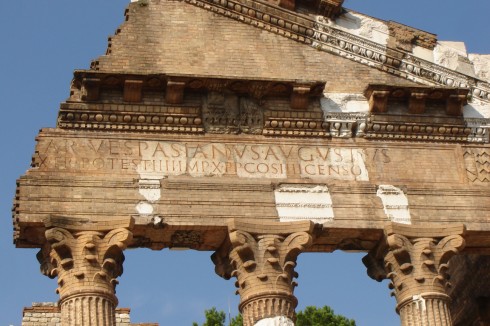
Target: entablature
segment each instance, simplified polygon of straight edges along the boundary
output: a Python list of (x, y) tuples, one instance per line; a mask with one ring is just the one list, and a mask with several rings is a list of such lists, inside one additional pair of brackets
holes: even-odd
[(309, 99), (320, 97), (325, 86), (325, 82), (321, 81), (299, 80), (255, 79), (236, 79), (232, 78), (192, 75), (160, 74), (143, 75), (107, 73), (89, 70), (76, 70), (74, 74), (69, 102), (92, 102), (100, 100), (100, 89), (118, 89), (123, 91), (122, 101), (128, 103), (138, 103), (142, 101), (142, 93), (146, 91), (155, 91), (164, 93), (165, 103), (170, 104), (183, 104), (185, 92), (212, 92), (231, 93), (250, 97), (258, 101), (268, 97), (281, 97), (290, 99), (290, 105), (292, 109), (303, 110), (307, 109)]
[(63, 129), (104, 131), (197, 134), (245, 134), (288, 137), (355, 138), (441, 142), (489, 143), (489, 119), (466, 118), (462, 116), (463, 107), (467, 102), (468, 88), (460, 88), (420, 86), (368, 85), (364, 93), (370, 108), (365, 112), (339, 112), (322, 106), (321, 101), (336, 94), (322, 94), (326, 81), (246, 80), (179, 75), (135, 75), (113, 74), (89, 71), (76, 71), (70, 99), (61, 105), (58, 120), (58, 127)]
[[(169, 247), (185, 247), (200, 250), (215, 250), (226, 236), (226, 219), (271, 221), (314, 220), (319, 231), (311, 251), (342, 250), (369, 250), (387, 221), (418, 225), (434, 223), (464, 223), (471, 234), (490, 231), (487, 220), (489, 210), (489, 173), (490, 149), (484, 144), (459, 144), (398, 141), (376, 141), (360, 138), (354, 140), (337, 138), (326, 140), (292, 137), (268, 137), (261, 135), (206, 134), (201, 136), (169, 133), (157, 135), (151, 133), (86, 131), (55, 129), (45, 129), (39, 134), (31, 170), (19, 180), (13, 212), (16, 244), (20, 247), (35, 247), (42, 244), (45, 218), (63, 220), (64, 216), (81, 218), (86, 221), (112, 219), (116, 222), (130, 215), (135, 219), (135, 242), (130, 246), (146, 246), (158, 249)], [(476, 240), (468, 240), (469, 249), (479, 250), (488, 239), (482, 239), (484, 233), (478, 233)]]

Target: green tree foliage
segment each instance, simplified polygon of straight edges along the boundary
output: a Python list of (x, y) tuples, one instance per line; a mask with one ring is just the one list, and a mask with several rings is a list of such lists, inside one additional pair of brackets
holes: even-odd
[[(225, 312), (221, 311), (216, 311), (218, 310), (214, 307), (210, 308), (212, 309), (206, 310), (205, 311), (205, 319), (206, 317), (205, 323), (201, 326), (225, 326), (226, 315)], [(198, 324), (194, 322), (192, 326), (198, 326)]]
[(354, 326), (356, 325), (354, 320), (347, 319), (346, 317), (340, 315), (336, 315), (330, 307), (326, 306), (319, 308), (312, 306), (307, 306), (304, 311), (298, 311), (297, 316), (296, 326)]
[(231, 321), (230, 326), (243, 326), (243, 319), (241, 314), (238, 314), (237, 316), (231, 319)]
[[(307, 306), (304, 311), (299, 311), (297, 314), (296, 326), (356, 326), (355, 321), (347, 318), (341, 315), (336, 315), (330, 307), (326, 306), (319, 308), (312, 306)], [(225, 312), (219, 311), (214, 307), (205, 311), (206, 322), (201, 326), (243, 326), (243, 319), (240, 314), (232, 319), (229, 325), (225, 324), (226, 316)], [(192, 326), (199, 326), (195, 321)]]

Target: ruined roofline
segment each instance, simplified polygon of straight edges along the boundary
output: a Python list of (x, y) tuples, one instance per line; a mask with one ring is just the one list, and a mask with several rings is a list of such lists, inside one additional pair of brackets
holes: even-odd
[[(487, 65), (490, 61), (490, 54), (468, 53), (464, 42), (445, 40), (438, 40), (437, 35), (424, 30), (395, 21), (379, 19), (351, 9), (346, 9), (343, 15), (339, 17), (334, 21), (317, 18), (334, 30), (361, 38), (363, 42), (368, 42), (372, 45), (378, 45), (397, 58), (413, 58), (420, 65), (432, 66), (437, 69), (450, 73), (460, 74), (474, 80), (474, 84), (483, 83), (488, 87), (490, 73), (484, 69), (484, 62), (477, 67), (477, 60), (487, 60)], [(449, 58), (445, 55), (457, 57), (459, 63)], [(353, 26), (352, 21), (357, 19), (358, 26)]]
[[(490, 103), (490, 82), (484, 78), (485, 63), (478, 67), (483, 71), (477, 71), (467, 55), (458, 55), (455, 62), (450, 62), (444, 56), (445, 52), (453, 53), (448, 43), (442, 42), (435, 43), (435, 35), (409, 27), (405, 30), (403, 24), (372, 19), (368, 16), (359, 14), (353, 11), (347, 11), (334, 21), (323, 16), (304, 14), (278, 7), (269, 3), (252, 0), (225, 0), (226, 4), (217, 4), (211, 0), (185, 0), (186, 3), (214, 13), (267, 31), (334, 55), (342, 57), (422, 85), (470, 88), (471, 101), (475, 100)], [(112, 53), (112, 37), (109, 43), (107, 54), (94, 61), (91, 70), (106, 70), (105, 66), (98, 61), (102, 60), (110, 65)], [(366, 18), (368, 23), (376, 23), (372, 30), (363, 30), (363, 22)], [(147, 5), (133, 3), (137, 15)], [(135, 13), (126, 11), (126, 20), (130, 20)], [(127, 69), (120, 72), (129, 73), (138, 73)], [(124, 31), (124, 25), (117, 32)], [(415, 32), (413, 39), (409, 37)], [(397, 33), (403, 36), (392, 35)], [(485, 57), (478, 60), (487, 60)]]
[(348, 8), (344, 8), (344, 11), (357, 14), (362, 15), (374, 20), (387, 23), (391, 22), (408, 27), (415, 30), (433, 35), (435, 37), (437, 37), (437, 34), (435, 33), (430, 32), (426, 30), (409, 25), (398, 21), (392, 20), (387, 20), (364, 13), (354, 9)]

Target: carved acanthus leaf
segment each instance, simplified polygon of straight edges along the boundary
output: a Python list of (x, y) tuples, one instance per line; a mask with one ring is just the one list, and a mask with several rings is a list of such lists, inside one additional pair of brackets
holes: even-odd
[(57, 275), (57, 271), (54, 265), (53, 265), (50, 253), (52, 249), (49, 243), (45, 243), (41, 249), (36, 255), (37, 259), (40, 264), (40, 270), (42, 274), (49, 277), (49, 278), (53, 278)]
[(376, 253), (371, 252), (364, 256), (362, 260), (367, 269), (367, 274), (373, 279), (379, 282), (387, 278), (387, 273), (386, 273), (384, 260), (381, 258), (376, 257)]
[(132, 239), (132, 234), (129, 230), (121, 228), (110, 231), (106, 236), (105, 234), (104, 240), (108, 245), (109, 248), (113, 246), (117, 246), (119, 249), (123, 250)]
[(447, 264), (450, 258), (455, 255), (459, 253), (465, 246), (465, 241), (463, 237), (459, 235), (451, 235), (453, 236), (448, 236), (442, 239), (437, 245), (435, 252), (435, 256), (438, 264)]
[[(298, 232), (287, 234), (263, 234), (251, 233), (240, 230), (230, 231), (230, 240), (231, 246), (230, 257), (234, 270), (230, 273), (237, 278), (237, 292), (241, 297), (240, 307), (247, 325), (253, 325), (260, 318), (283, 315), (292, 318), (297, 301), (293, 294), (294, 288), (297, 284), (294, 280), (298, 275), (294, 270), (296, 263), (297, 256), (308, 246), (312, 244), (312, 236), (307, 232)], [(264, 310), (264, 316), (257, 316), (254, 312), (259, 305)], [(217, 262), (220, 255), (215, 253), (213, 260)], [(274, 302), (282, 304), (270, 304)]]
[(46, 269), (45, 271), (50, 277), (58, 275), (58, 287), (57, 292), (61, 293), (62, 298), (71, 295), (73, 291), (92, 291), (99, 290), (105, 293), (114, 293), (117, 282), (116, 278), (122, 274), (124, 258), (123, 251), (132, 239), (132, 234), (128, 229), (118, 228), (107, 232), (91, 231), (72, 231), (59, 227), (48, 228), (45, 233), (47, 241), (45, 255), (49, 256), (52, 270)]
[(286, 251), (282, 263), (284, 267), (290, 262), (295, 262), (299, 254), (312, 244), (313, 239), (311, 235), (305, 232), (297, 232), (299, 233), (294, 233), (288, 236), (284, 241), (282, 245)]
[(386, 238), (387, 248), (387, 252), (384, 258), (386, 271), (388, 272), (387, 276), (393, 283), (389, 286), (393, 289), (399, 303), (414, 295), (420, 294), (420, 291), (428, 293), (445, 293), (445, 287), (449, 285), (447, 271), (447, 264), (450, 258), (461, 251), (464, 246), (464, 240), (461, 235), (450, 235), (445, 237), (423, 238), (411, 238), (398, 234), (391, 234)]

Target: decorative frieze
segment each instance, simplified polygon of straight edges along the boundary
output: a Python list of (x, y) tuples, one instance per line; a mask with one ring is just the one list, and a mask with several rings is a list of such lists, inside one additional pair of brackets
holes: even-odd
[(481, 128), (469, 127), (464, 124), (453, 125), (451, 124), (442, 124), (430, 123), (414, 124), (398, 121), (377, 121), (375, 116), (367, 122), (364, 134), (364, 138), (396, 140), (408, 140), (438, 142), (458, 142), (487, 143), (489, 139), (481, 137), (474, 137), (474, 135), (481, 134)]
[(264, 124), (263, 114), (264, 110), (259, 101), (252, 98), (240, 97), (233, 94), (226, 94), (218, 92), (210, 92), (204, 101), (203, 110), (203, 120), (206, 133), (231, 134), (245, 133), (248, 134), (261, 134)]
[(177, 106), (149, 106), (153, 112), (139, 112), (133, 111), (131, 105), (121, 106), (116, 104), (116, 109), (111, 109), (111, 105), (107, 105), (107, 111), (102, 109), (106, 107), (104, 104), (90, 106), (81, 109), (77, 104), (68, 103), (61, 106), (58, 118), (58, 127), (65, 129), (106, 130), (121, 131), (167, 132), (182, 133), (203, 133), (204, 131), (200, 108), (196, 107)]
[(437, 118), (435, 119), (411, 118), (407, 116), (400, 118), (396, 116), (384, 116), (373, 114), (338, 112), (325, 112), (325, 121), (324, 125), (329, 136), (342, 138), (359, 137), (371, 139), (400, 140), (437, 142), (489, 143), (489, 119)]
[(328, 123), (324, 121), (322, 112), (299, 112), (272, 110), (265, 111), (265, 123), (263, 131), (263, 135), (278, 136), (312, 137), (326, 137), (330, 136), (328, 129)]
[(490, 149), (472, 148), (467, 148), (464, 153), (464, 158), (466, 166), (466, 170), (467, 176), (469, 181), (474, 183), (477, 182), (486, 183), (490, 183)]
[[(284, 110), (282, 114), (272, 113), (270, 121), (264, 122), (264, 103), (268, 97), (281, 99), (281, 109), (288, 101), (292, 111), (306, 111), (314, 107), (312, 99), (319, 99), (324, 89), (325, 82), (304, 81), (299, 84), (293, 81), (245, 80), (210, 78), (195, 76), (170, 76), (164, 75), (148, 77), (131, 75), (125, 76), (106, 74), (95, 72), (77, 71), (72, 86), (72, 95), (69, 102), (61, 106), (58, 121), (58, 127), (66, 129), (77, 129), (127, 131), (195, 133), (220, 133), (235, 134), (239, 133), (277, 135), (275, 128), (280, 128), (283, 135), (306, 136), (326, 135), (322, 130), (322, 119), (321, 112), (312, 115), (295, 113)], [(94, 87), (88, 80), (97, 80), (97, 97), (92, 90), (92, 100), (99, 99), (101, 89), (113, 91), (117, 103), (117, 89), (124, 88), (120, 100), (127, 104), (115, 104), (106, 100), (99, 103), (80, 103), (82, 93), (87, 92), (90, 85)], [(142, 91), (147, 90), (154, 95), (165, 90), (165, 104), (159, 98), (160, 105), (154, 103), (152, 98), (142, 99)], [(189, 92), (194, 94), (190, 104), (183, 104), (184, 92)], [(144, 101), (141, 106), (126, 103)], [(284, 119), (271, 119), (275, 117)]]
[(70, 102), (78, 102), (90, 98), (93, 102), (100, 97), (101, 90), (113, 90), (118, 91), (122, 90), (121, 99), (127, 102), (141, 102), (142, 98), (142, 92), (149, 91), (165, 93), (165, 103), (171, 105), (182, 104), (186, 92), (214, 92), (229, 93), (251, 98), (260, 102), (267, 97), (276, 97), (291, 98), (293, 107), (304, 110), (307, 106), (308, 100), (312, 98), (319, 98), (322, 94), (325, 85), (324, 81), (303, 81), (299, 83), (294, 80), (241, 80), (230, 78), (217, 78), (195, 75), (174, 75), (162, 74), (149, 76), (133, 74), (122, 75), (118, 74), (110, 74), (89, 70), (79, 70), (74, 73), (71, 91)]
[(471, 132), (468, 136), (468, 141), (472, 142), (489, 143), (490, 141), (490, 119), (468, 118), (465, 121), (465, 125), (469, 128), (471, 128)]
[(329, 112), (325, 112), (325, 116), (326, 126), (329, 131), (330, 136), (337, 138), (363, 137), (365, 133), (368, 118), (368, 114), (362, 113)]
[(356, 121), (354, 133), (359, 137), (382, 139), (430, 141), (486, 143), (489, 141), (488, 134), (488, 119), (462, 118), (463, 107), (466, 103), (467, 89), (416, 87), (400, 87), (384, 85), (371, 85), (365, 90), (365, 95), (369, 100), (371, 114), (363, 121)]
[[(306, 137), (327, 137), (342, 138), (361, 137), (377, 139), (483, 143), (489, 141), (487, 119), (474, 119), (460, 120), (443, 119), (440, 115), (453, 116), (461, 116), (462, 108), (466, 101), (467, 89), (451, 88), (413, 87), (399, 87), (383, 85), (370, 85), (366, 90), (365, 95), (369, 100), (371, 115), (359, 113), (320, 111), (312, 99), (319, 97), (324, 84), (315, 82), (298, 84), (294, 82), (282, 81), (240, 81), (180, 76), (178, 81), (180, 90), (185, 83), (185, 89), (208, 92), (203, 97), (201, 106), (183, 104), (179, 106), (145, 104), (143, 110), (128, 104), (91, 103), (68, 102), (61, 106), (57, 127), (73, 129), (185, 133), (196, 133), (261, 134), (269, 136)], [(309, 103), (308, 110), (279, 109), (266, 101), (269, 95), (284, 99), (290, 97), (293, 105), (298, 109)], [(105, 77), (77, 72), (84, 78), (98, 76), (101, 82), (95, 82), (100, 86), (109, 87), (121, 82), (120, 78)], [(163, 86), (162, 80), (169, 76), (154, 77), (141, 83), (143, 88), (148, 87), (153, 90)], [(389, 115), (383, 116), (376, 114), (394, 111), (399, 114), (400, 107), (408, 112), (403, 118), (395, 119)], [(433, 119), (420, 119), (409, 121), (412, 114), (417, 116), (430, 115)], [(298, 92), (299, 88), (306, 92)]]

